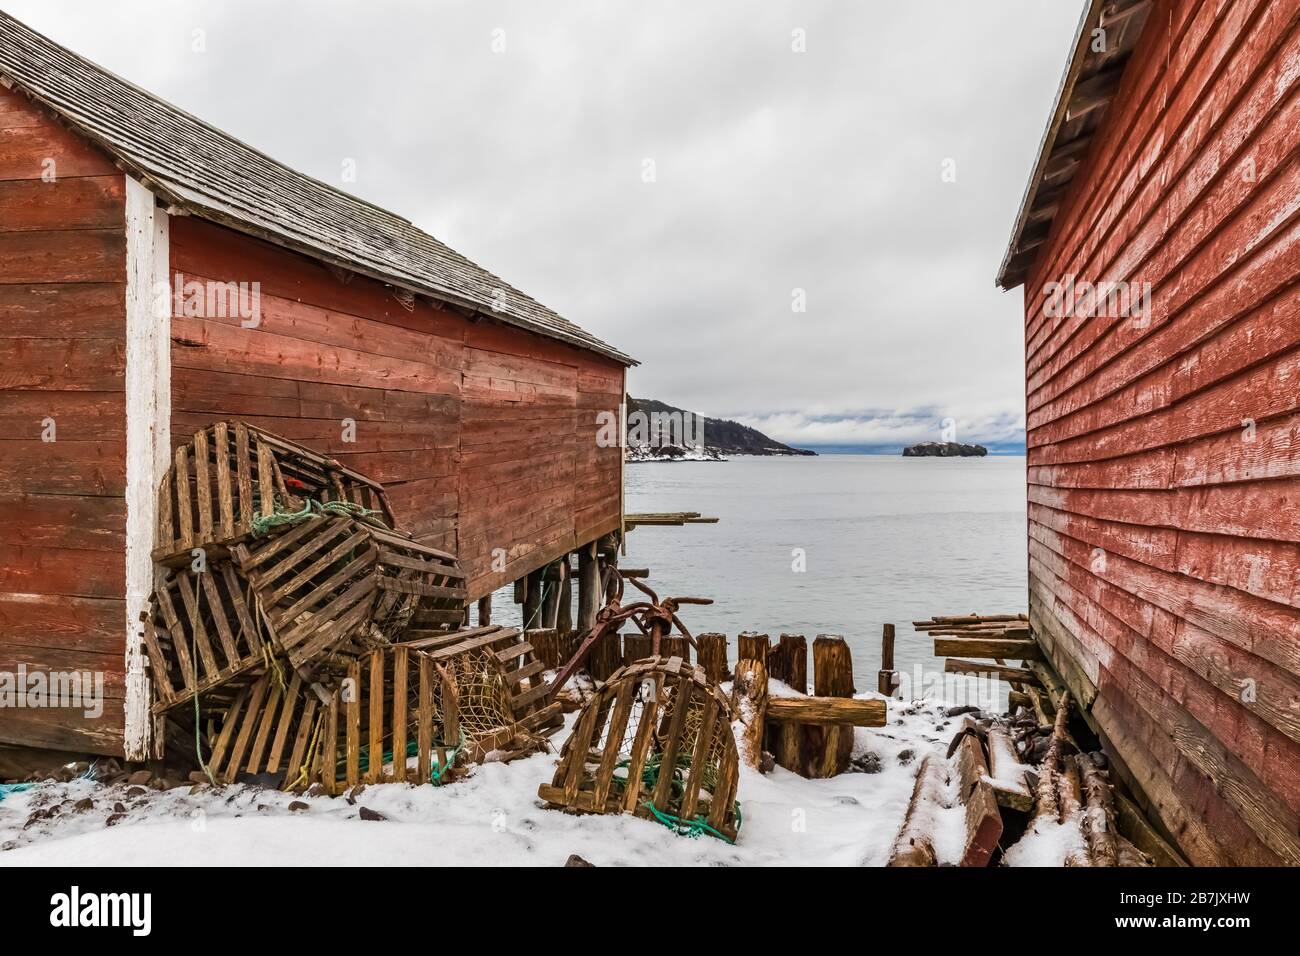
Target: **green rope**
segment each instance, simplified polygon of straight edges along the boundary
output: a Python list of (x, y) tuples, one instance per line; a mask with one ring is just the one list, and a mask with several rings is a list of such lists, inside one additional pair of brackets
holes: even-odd
[[(689, 821), (677, 816), (658, 810), (651, 801), (647, 801), (641, 805), (648, 810), (658, 822), (672, 829), (677, 833), (695, 839), (703, 833), (707, 833), (734, 845), (734, 840), (709, 825), (706, 816), (701, 814), (694, 819)], [(737, 804), (737, 827), (739, 830), (739, 810)]]
[(277, 501), (272, 514), (255, 517), (251, 524), (251, 531), (255, 537), (264, 536), (270, 529), (283, 525), (295, 524), (316, 515), (334, 515), (359, 518), (368, 518), (382, 513), (378, 510), (368, 509), (356, 503), (337, 500), (322, 502), (307, 497), (302, 511), (292, 512), (283, 510)]
[[(444, 764), (436, 760), (431, 760), (430, 782), (436, 785), (440, 785), (453, 768), (457, 758), (467, 743), (466, 736), (462, 730), (458, 744), (451, 749)], [(368, 744), (360, 747), (359, 771), (363, 773), (369, 771)], [(418, 756), (418, 741), (408, 741), (406, 749), (406, 758)], [(391, 762), (394, 756), (392, 750), (385, 750), (382, 755), (383, 763)], [(336, 765), (337, 770), (343, 771), (346, 760), (339, 760)]]
[[(652, 801), (648, 800), (641, 805), (650, 812), (656, 821), (672, 829), (678, 834), (694, 838), (707, 833), (734, 845), (734, 840), (708, 824), (706, 815), (701, 813), (690, 821), (657, 808)], [(685, 785), (680, 772), (690, 768), (690, 757), (682, 755), (675, 760), (669, 803), (679, 802), (685, 792)], [(652, 792), (657, 785), (661, 768), (661, 755), (656, 755), (648, 759), (642, 771), (642, 785), (645, 790)], [(738, 833), (741, 824), (740, 803), (736, 800), (734, 808)], [(625, 790), (626, 780), (615, 777), (613, 782)], [(630, 761), (626, 760), (618, 763), (617, 768), (628, 769)]]

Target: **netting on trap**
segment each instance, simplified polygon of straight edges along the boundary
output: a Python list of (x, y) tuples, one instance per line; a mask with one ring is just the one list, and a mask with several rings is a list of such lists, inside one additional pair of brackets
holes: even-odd
[(574, 732), (565, 745), (553, 782), (539, 787), (539, 795), (553, 805), (587, 813), (628, 813), (652, 818), (688, 835), (706, 833), (734, 841), (739, 827), (739, 809), (735, 799), (738, 776), (738, 757), (730, 726), (730, 705), (716, 687), (708, 683), (702, 668), (685, 665), (680, 657), (641, 660), (618, 670), (583, 708)]

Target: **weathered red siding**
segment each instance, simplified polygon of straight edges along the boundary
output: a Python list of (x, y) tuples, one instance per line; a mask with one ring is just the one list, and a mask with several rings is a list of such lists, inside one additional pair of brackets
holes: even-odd
[[(479, 597), (619, 525), (621, 450), (596, 447), (597, 410), (618, 410), (624, 369), (613, 361), (480, 317), (473, 321), (459, 310), (401, 299), (379, 282), (330, 270), (314, 260), (200, 220), (174, 217), (170, 234), (171, 267), (182, 279), (260, 283), (261, 321), (256, 328), (243, 328), (239, 318), (172, 318), (172, 422), (174, 443), (216, 417), (236, 416), (321, 450), (385, 483), (398, 520), (424, 542), (456, 551), (468, 569), (471, 597)], [(343, 441), (342, 420), (356, 420), (355, 443)]]
[[(105, 709), (100, 720), (88, 720), (79, 709), (6, 709), (0, 713), (0, 742), (38, 747), (121, 752), (125, 657), (124, 555), (125, 188), (123, 175), (107, 159), (40, 113), (24, 98), (0, 88), (0, 464), (0, 671), (91, 671), (104, 673)], [(42, 441), (45, 419), (53, 419), (55, 441)]]
[[(1300, 328), (1300, 1), (1176, 0), (1159, 3), (1025, 285), (1031, 622), (1129, 774), (1193, 862), (1208, 864), (1300, 864)], [(1149, 282), (1153, 293), (1150, 319), (1047, 316), (1045, 289), (1071, 273), (1077, 280)]]

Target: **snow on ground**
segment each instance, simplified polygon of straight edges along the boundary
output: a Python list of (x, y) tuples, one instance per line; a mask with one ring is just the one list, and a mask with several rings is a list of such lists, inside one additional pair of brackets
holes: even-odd
[[(921, 759), (932, 750), (942, 753), (956, 725), (936, 702), (892, 703), (887, 727), (856, 730), (855, 761), (878, 772), (850, 772), (829, 780), (807, 780), (779, 767), (766, 776), (743, 767), (739, 791), (743, 822), (736, 846), (708, 836), (685, 838), (655, 822), (627, 816), (579, 816), (545, 808), (537, 796), (538, 786), (553, 776), (557, 755), (542, 754), (508, 764), (490, 763), (476, 768), (469, 777), (443, 787), (389, 784), (367, 787), (351, 805), (344, 797), (305, 797), (244, 785), (128, 794), (125, 786), (106, 787), (88, 780), (39, 784), (0, 800), (0, 866), (73, 865), (560, 865), (574, 853), (597, 865), (882, 865), (899, 830)], [(358, 816), (362, 806), (383, 814), (387, 821), (363, 821)], [(110, 826), (105, 823), (120, 802), (123, 815)], [(576, 718), (570, 714), (566, 728), (555, 736), (557, 746)], [(29, 819), (56, 806), (61, 808), (47, 818)], [(74, 805), (88, 797), (94, 807), (78, 810)], [(289, 810), (295, 799), (308, 805), (306, 810)], [(944, 846), (940, 858), (951, 858), (952, 850)]]

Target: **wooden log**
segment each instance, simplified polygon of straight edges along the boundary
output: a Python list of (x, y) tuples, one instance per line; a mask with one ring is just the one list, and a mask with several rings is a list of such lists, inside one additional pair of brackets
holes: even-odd
[(479, 599), (477, 603), (477, 626), (485, 626), (490, 625), (491, 621), (492, 603), (492, 594), (487, 594)]
[(994, 726), (989, 729), (987, 739), (990, 773), (990, 782), (999, 805), (1022, 812), (1029, 812), (1033, 806), (1033, 797), (1025, 781), (1023, 769), (1017, 757), (1012, 740), (1002, 728)]
[[(1140, 808), (1121, 792), (1111, 791), (1115, 804), (1118, 833), (1142, 855), (1152, 861), (1156, 867), (1184, 867), (1188, 865), (1181, 855), (1156, 831)], [(1120, 865), (1130, 865), (1122, 860)]]
[(934, 655), (940, 657), (953, 657), (1028, 660), (1042, 660), (1042, 653), (1036, 642), (1029, 640), (1013, 639), (1002, 637), (934, 637)]
[(1118, 865), (1118, 850), (1116, 817), (1112, 786), (1105, 772), (1098, 768), (1088, 754), (1080, 753), (1075, 755), (1075, 760), (1082, 783), (1085, 796), (1085, 809), (1081, 825), (1087, 842), (1091, 866), (1112, 867)]
[[(822, 725), (803, 725), (800, 735), (801, 764), (809, 777), (820, 778), (835, 776), (848, 768), (852, 753), (854, 733), (851, 728), (833, 724)], [(842, 637), (835, 635), (818, 635), (813, 644), (813, 687), (815, 697), (852, 697), (855, 692), (851, 654), (847, 644)]]
[(774, 697), (769, 699), (767, 709), (767, 720), (772, 721), (784, 721), (813, 724), (830, 724), (842, 726), (880, 727), (886, 725), (886, 702), (878, 699), (866, 700), (831, 697)]
[(601, 605), (600, 582), (600, 572), (595, 543), (593, 542), (579, 551), (578, 598), (578, 616), (576, 628), (580, 635), (585, 635), (595, 627), (597, 614)]
[(901, 829), (892, 848), (888, 867), (922, 867), (935, 866), (937, 862), (931, 830), (934, 809), (944, 805), (944, 792), (947, 786), (946, 762), (935, 754), (928, 754), (921, 763)]
[(740, 729), (737, 733), (737, 747), (740, 760), (757, 770), (761, 765), (765, 722), (770, 701), (768, 697), (768, 678), (765, 661), (753, 658), (745, 658), (737, 662), (731, 700), (733, 713)]
[(727, 656), (727, 639), (724, 634), (710, 632), (696, 636), (698, 647), (698, 663), (704, 668), (707, 680), (711, 683), (718, 684), (730, 678)]
[(1039, 778), (1036, 793), (1036, 803), (1035, 818), (1046, 816), (1059, 821), (1061, 814), (1061, 807), (1058, 780), (1061, 749), (1064, 743), (1069, 710), (1070, 697), (1068, 692), (1060, 700), (1048, 749), (1038, 767)]
[(955, 756), (959, 787), (958, 798), (965, 809), (966, 837), (961, 866), (968, 867), (987, 866), (996, 848), (1003, 830), (1001, 815), (992, 789), (987, 780), (989, 770), (984, 751), (978, 736), (972, 732), (961, 735)]
[(992, 676), (1009, 682), (1039, 686), (1039, 680), (1030, 669), (1014, 667), (985, 662), (948, 658), (945, 662), (945, 671), (949, 673), (959, 673)]

